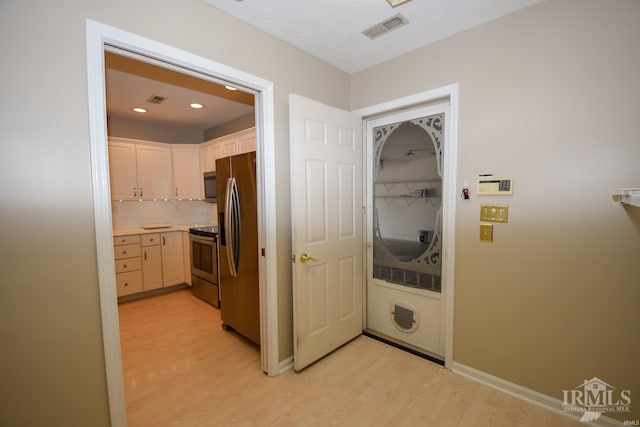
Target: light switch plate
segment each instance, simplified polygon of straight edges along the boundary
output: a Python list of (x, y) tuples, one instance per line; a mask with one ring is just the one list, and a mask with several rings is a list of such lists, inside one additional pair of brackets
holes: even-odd
[(480, 220), (488, 222), (497, 222), (508, 223), (508, 205), (481, 205), (480, 210)]
[(493, 240), (493, 224), (480, 224), (480, 241), (488, 242), (492, 242)]

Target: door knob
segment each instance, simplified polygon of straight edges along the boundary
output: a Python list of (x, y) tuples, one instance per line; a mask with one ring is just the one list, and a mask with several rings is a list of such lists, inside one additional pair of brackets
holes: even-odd
[(318, 261), (317, 259), (307, 255), (306, 253), (302, 253), (299, 258), (300, 260), (300, 262), (304, 263), (308, 261)]

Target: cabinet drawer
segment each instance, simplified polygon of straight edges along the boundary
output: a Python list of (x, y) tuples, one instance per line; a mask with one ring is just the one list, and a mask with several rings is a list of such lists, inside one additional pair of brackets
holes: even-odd
[(128, 272), (116, 274), (116, 278), (117, 294), (118, 297), (132, 294), (141, 292), (143, 291), (143, 287), (142, 270)]
[(115, 260), (135, 257), (140, 257), (141, 253), (141, 249), (139, 244), (129, 244), (131, 245), (114, 246)]
[(141, 240), (142, 246), (146, 246), (159, 245), (160, 243), (160, 234), (158, 233), (154, 233), (150, 234), (145, 234), (141, 236)]
[(116, 273), (123, 273), (142, 269), (142, 263), (140, 257), (136, 257), (134, 258), (121, 259), (115, 261), (115, 267)]
[(140, 235), (125, 235), (123, 236), (118, 236), (113, 238), (114, 242), (114, 245), (125, 245), (129, 244), (140, 243)]

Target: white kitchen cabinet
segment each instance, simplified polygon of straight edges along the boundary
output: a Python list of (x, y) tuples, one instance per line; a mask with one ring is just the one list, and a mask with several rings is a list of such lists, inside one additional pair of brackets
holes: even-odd
[(108, 146), (110, 169), (110, 182), (112, 199), (119, 200), (134, 200), (138, 198), (137, 168), (136, 163), (136, 145), (131, 143), (110, 141)]
[(200, 146), (197, 144), (186, 144), (182, 145), (172, 145), (171, 148), (173, 183), (173, 197), (177, 199), (200, 199), (202, 196), (202, 174), (200, 168)]
[(142, 144), (136, 144), (136, 160), (139, 195), (143, 200), (172, 199), (172, 168), (171, 149), (165, 144), (152, 145)]
[(162, 263), (163, 286), (169, 286), (185, 282), (184, 267), (183, 236), (181, 231), (176, 231), (170, 232), (161, 233)]
[(154, 233), (141, 235), (142, 257), (143, 289), (145, 291), (156, 289), (163, 287), (162, 265), (161, 242), (160, 233)]
[(244, 154), (242, 153), (252, 152), (256, 151), (256, 137), (255, 128), (254, 128), (242, 133), (238, 135), (237, 142), (237, 150), (238, 154)]
[(168, 231), (161, 233), (147, 233), (114, 237), (114, 249), (116, 276), (117, 296), (121, 297), (171, 286), (187, 282), (186, 277), (190, 275), (188, 234), (181, 231)]
[(234, 135), (232, 135), (228, 138), (223, 138), (223, 141), (220, 142), (220, 146), (221, 152), (220, 158), (227, 157), (234, 155), (238, 153), (237, 146), (237, 137)]
[(183, 256), (184, 281), (189, 285), (192, 286), (191, 275), (191, 248), (189, 234), (188, 232), (182, 232)]
[(203, 173), (208, 172), (215, 171), (216, 167), (215, 163), (218, 158), (222, 157), (222, 148), (220, 144), (214, 143), (218, 140), (214, 140), (203, 143), (200, 150), (201, 162), (201, 169)]
[(119, 297), (141, 292), (143, 289), (143, 282), (141, 256), (140, 236), (136, 235), (128, 236), (114, 237), (114, 251), (116, 278), (117, 297)]
[(203, 173), (213, 171), (210, 160), (210, 150), (211, 146), (204, 145), (200, 145), (200, 168)]
[(217, 159), (247, 152), (255, 151), (256, 143), (256, 137), (255, 128), (251, 128), (246, 130), (241, 131), (207, 141), (201, 144), (200, 153), (201, 168), (202, 172), (215, 171), (215, 163)]
[(172, 198), (172, 179), (171, 150), (168, 144), (151, 143), (147, 142), (141, 143), (135, 140), (129, 140), (117, 138), (109, 138), (109, 152), (111, 195), (113, 200), (151, 200)]

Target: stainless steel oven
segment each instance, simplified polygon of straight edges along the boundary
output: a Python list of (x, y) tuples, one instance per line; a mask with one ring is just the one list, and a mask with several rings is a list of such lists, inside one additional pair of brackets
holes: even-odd
[(191, 269), (192, 291), (194, 295), (202, 299), (212, 305), (219, 308), (219, 298), (217, 254), (217, 229), (214, 227), (197, 227), (189, 229), (189, 233), (191, 248)]

